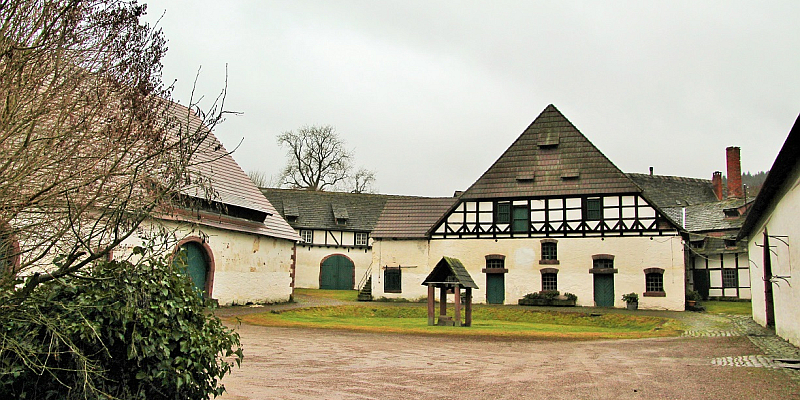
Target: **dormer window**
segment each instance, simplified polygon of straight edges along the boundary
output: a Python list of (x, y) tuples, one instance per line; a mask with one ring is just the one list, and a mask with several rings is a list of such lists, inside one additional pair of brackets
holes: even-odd
[(539, 137), (537, 143), (538, 147), (543, 148), (556, 148), (559, 144), (560, 138), (558, 132), (547, 131), (539, 134)]
[(347, 210), (344, 206), (336, 204), (331, 205), (335, 221), (337, 225), (346, 225), (349, 218)]
[(733, 248), (737, 247), (737, 241), (734, 239), (724, 239), (724, 244), (726, 248)]
[(691, 248), (700, 249), (702, 249), (704, 246), (705, 240), (703, 239), (699, 239), (701, 240), (692, 240), (689, 242)]
[(726, 218), (736, 218), (741, 216), (741, 215), (738, 208), (729, 208), (723, 210), (724, 214)]

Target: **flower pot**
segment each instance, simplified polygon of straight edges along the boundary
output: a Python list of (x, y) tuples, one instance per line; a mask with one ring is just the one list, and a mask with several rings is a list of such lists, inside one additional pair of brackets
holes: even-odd
[(688, 307), (692, 307), (696, 306), (696, 301), (694, 300), (687, 300), (686, 302)]
[(638, 308), (638, 302), (627, 302), (627, 309), (630, 310), (637, 310)]

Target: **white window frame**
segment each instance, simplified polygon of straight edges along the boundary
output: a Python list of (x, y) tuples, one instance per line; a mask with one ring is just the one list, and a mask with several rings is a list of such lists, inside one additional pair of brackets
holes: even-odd
[(355, 235), (354, 242), (356, 246), (367, 246), (368, 244), (369, 234), (364, 232), (355, 232)]
[(300, 235), (304, 243), (313, 243), (313, 230), (300, 230)]

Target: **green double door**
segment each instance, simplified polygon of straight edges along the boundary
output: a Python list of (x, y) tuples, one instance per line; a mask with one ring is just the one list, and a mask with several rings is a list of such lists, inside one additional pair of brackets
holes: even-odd
[(614, 307), (614, 274), (594, 274), (594, 295), (595, 305), (598, 307)]
[(206, 283), (208, 278), (209, 268), (209, 263), (204, 249), (198, 243), (190, 242), (182, 245), (181, 248), (183, 250), (180, 255), (180, 259), (176, 261), (181, 265), (185, 266), (187, 272), (190, 277), (195, 288), (200, 293), (206, 296)]
[(355, 267), (351, 260), (344, 256), (334, 255), (324, 260), (320, 267), (320, 289), (335, 290), (352, 290), (354, 287)]
[(486, 273), (486, 301), (490, 304), (504, 304), (505, 294), (504, 273)]

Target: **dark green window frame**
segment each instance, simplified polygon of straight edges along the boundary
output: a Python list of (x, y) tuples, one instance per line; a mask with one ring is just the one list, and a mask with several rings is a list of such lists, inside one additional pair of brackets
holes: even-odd
[(501, 203), (496, 203), (496, 212), (495, 219), (496, 223), (511, 223), (511, 204), (508, 202), (503, 202)]
[(384, 293), (402, 293), (402, 276), (400, 267), (386, 267), (384, 271)]
[(558, 260), (557, 253), (557, 243), (553, 242), (542, 242), (541, 245), (541, 260)]
[(601, 259), (594, 259), (593, 262), (593, 268), (598, 269), (607, 269), (614, 268), (614, 261), (615, 260), (611, 259), (599, 258)]
[(723, 268), (722, 271), (722, 284), (723, 288), (738, 288), (738, 270), (730, 268)]
[(542, 291), (558, 291), (557, 278), (557, 273), (542, 273), (541, 278), (542, 276)]
[[(512, 207), (512, 232), (517, 233), (526, 233), (529, 231), (529, 227), (530, 211), (528, 205), (522, 206), (516, 206)], [(522, 217), (518, 217), (519, 214)]]
[(585, 198), (585, 220), (602, 220), (602, 198)]

